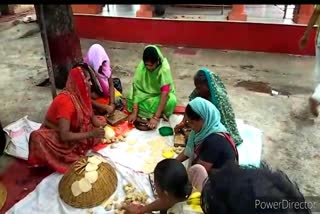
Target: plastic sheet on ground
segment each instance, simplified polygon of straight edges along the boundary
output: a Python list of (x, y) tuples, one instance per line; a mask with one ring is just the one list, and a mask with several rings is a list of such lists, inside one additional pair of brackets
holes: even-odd
[[(57, 213), (71, 213), (84, 214), (88, 213), (88, 209), (77, 209), (73, 208), (61, 201), (58, 191), (58, 184), (62, 176), (61, 174), (54, 173), (43, 180), (37, 187), (37, 188), (14, 206), (6, 213), (11, 214), (18, 214), (31, 213), (35, 214), (50, 213), (54, 214)], [(118, 194), (119, 200), (125, 196), (121, 186), (129, 182), (135, 185), (138, 190), (144, 191), (152, 198), (152, 190), (149, 181), (148, 175), (138, 171), (143, 171), (143, 164), (144, 158), (148, 156), (148, 151), (142, 151), (139, 153), (130, 153), (124, 152), (129, 148), (125, 143), (119, 143), (118, 148), (112, 149), (109, 147), (103, 149), (99, 151), (100, 154), (111, 159), (115, 163), (118, 176), (118, 188), (115, 194)], [(241, 120), (237, 120), (237, 125), (244, 142), (238, 147), (239, 155), (239, 161), (241, 165), (252, 165), (259, 166), (260, 162), (262, 145), (262, 131), (246, 124)], [(134, 129), (129, 134), (127, 139), (133, 138), (137, 138), (141, 144), (145, 143), (150, 139), (159, 137), (158, 130), (144, 132)], [(189, 214), (196, 213), (183, 203), (179, 203), (172, 209), (173, 213), (179, 214), (182, 213)], [(169, 125), (173, 128), (182, 118), (182, 116), (173, 115), (168, 122), (161, 121), (160, 127)], [(105, 211), (101, 205), (92, 209), (93, 213), (98, 214), (113, 214), (115, 211)], [(173, 144), (173, 137), (166, 137), (168, 144)]]

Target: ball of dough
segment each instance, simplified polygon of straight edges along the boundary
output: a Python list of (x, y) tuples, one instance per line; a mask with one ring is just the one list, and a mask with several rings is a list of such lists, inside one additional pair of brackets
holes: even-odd
[(112, 209), (112, 204), (111, 206), (110, 204), (106, 206), (105, 209), (107, 211), (111, 211)]

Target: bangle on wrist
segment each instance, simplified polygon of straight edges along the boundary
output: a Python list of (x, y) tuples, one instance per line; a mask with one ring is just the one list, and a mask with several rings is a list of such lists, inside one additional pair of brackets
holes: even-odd
[(158, 121), (159, 121), (159, 117), (158, 117), (154, 115), (153, 118), (154, 119)]

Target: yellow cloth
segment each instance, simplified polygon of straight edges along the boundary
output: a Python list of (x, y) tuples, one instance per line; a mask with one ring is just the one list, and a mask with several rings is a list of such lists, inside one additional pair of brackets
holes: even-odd
[(187, 204), (190, 208), (196, 212), (200, 213), (204, 213), (202, 211), (201, 205), (201, 201), (200, 203), (201, 200), (200, 197), (201, 197), (201, 193), (199, 192), (195, 192), (190, 195), (190, 196), (187, 200)]
[(114, 87), (115, 91), (115, 97), (122, 97), (122, 94), (115, 88)]

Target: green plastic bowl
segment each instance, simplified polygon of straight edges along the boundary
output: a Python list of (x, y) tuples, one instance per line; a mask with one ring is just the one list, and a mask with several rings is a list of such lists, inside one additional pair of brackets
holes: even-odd
[(159, 132), (161, 136), (172, 136), (174, 133), (173, 129), (170, 127), (167, 126), (159, 128)]

